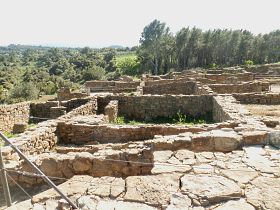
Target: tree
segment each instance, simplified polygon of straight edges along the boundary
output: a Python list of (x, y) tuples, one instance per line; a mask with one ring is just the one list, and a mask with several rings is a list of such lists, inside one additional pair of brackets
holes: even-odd
[(39, 91), (35, 85), (33, 83), (29, 82), (24, 82), (15, 86), (10, 90), (8, 98), (8, 102), (12, 103), (22, 101), (27, 101), (37, 99), (39, 96)]
[(83, 72), (83, 77), (84, 81), (95, 80), (100, 80), (105, 79), (105, 72), (104, 68), (97, 66), (93, 66), (95, 67), (85, 69), (84, 74)]
[(162, 44), (164, 44), (164, 37), (170, 34), (169, 28), (168, 27), (167, 28), (165, 23), (161, 23), (160, 21), (156, 20), (155, 20), (145, 27), (141, 35), (140, 41), (141, 45), (140, 50), (138, 55), (143, 57), (142, 60), (144, 60), (152, 64), (153, 68), (153, 74), (157, 75), (159, 71), (159, 67), (160, 63)]
[(132, 76), (139, 75), (140, 65), (140, 63), (137, 57), (131, 56), (125, 56), (125, 57), (118, 59), (117, 63), (116, 64), (117, 68), (119, 71), (121, 75), (128, 75)]

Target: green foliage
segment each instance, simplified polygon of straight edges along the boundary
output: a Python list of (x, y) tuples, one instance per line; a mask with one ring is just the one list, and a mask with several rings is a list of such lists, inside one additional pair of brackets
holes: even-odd
[(31, 82), (25, 83), (24, 82), (15, 86), (10, 90), (7, 101), (11, 103), (13, 103), (23, 101), (27, 101), (31, 100), (38, 99), (39, 95), (39, 91), (36, 86), (32, 83)]
[(84, 81), (95, 80), (100, 80), (105, 79), (105, 69), (101, 67), (97, 66), (93, 66), (95, 67), (88, 68), (84, 71), (83, 75), (83, 79)]
[(209, 66), (209, 68), (214, 69), (218, 68), (216, 67), (218, 66), (214, 63), (211, 63)]
[(133, 55), (132, 54), (125, 56), (121, 56), (117, 57), (116, 62), (116, 66), (119, 71), (121, 75), (126, 75), (135, 76), (140, 74), (140, 64), (139, 60), (138, 60), (136, 55)]
[(124, 116), (121, 116), (117, 117), (115, 124), (121, 125), (126, 124)]
[(251, 60), (247, 60), (243, 63), (245, 64), (243, 65), (250, 66), (254, 65), (254, 62)]
[(169, 32), (168, 28), (164, 23), (154, 20), (143, 29), (140, 41), (140, 45), (137, 51), (137, 55), (140, 61), (141, 68), (147, 73), (158, 74), (167, 73), (171, 68), (175, 68), (178, 71), (197, 67), (214, 68), (218, 66), (228, 66), (241, 65), (250, 60), (255, 64), (272, 63), (279, 62), (280, 58), (280, 30), (273, 31), (267, 34), (254, 35), (250, 32), (246, 30), (238, 30), (218, 29), (203, 31), (197, 28), (182, 28), (175, 36)]
[(123, 116), (121, 116), (117, 117), (115, 124), (122, 125), (129, 124), (127, 125), (132, 125), (151, 124), (169, 124), (188, 125), (201, 124), (212, 123), (212, 120), (211, 113), (207, 113), (205, 116), (195, 117), (191, 117), (184, 114), (179, 111), (178, 111), (175, 116), (171, 117), (158, 117), (151, 119), (147, 120), (143, 120), (129, 119)]
[(4, 135), (8, 138), (15, 138), (19, 136), (19, 134), (15, 134), (10, 132), (5, 132)]

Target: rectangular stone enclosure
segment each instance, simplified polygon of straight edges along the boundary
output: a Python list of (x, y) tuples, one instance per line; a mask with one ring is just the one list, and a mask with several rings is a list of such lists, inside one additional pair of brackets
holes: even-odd
[(111, 96), (97, 97), (98, 110), (97, 108), (99, 114), (104, 114), (104, 110), (107, 105), (112, 101), (118, 101), (118, 115), (123, 116), (129, 119), (136, 120), (144, 120), (148, 121), (155, 118), (162, 117), (171, 118), (175, 116), (179, 113), (188, 116), (188, 117), (201, 118), (207, 117), (211, 121), (225, 121), (217, 117), (212, 114), (218, 114), (217, 108), (219, 110), (221, 106), (215, 107), (215, 112), (213, 112), (214, 108), (214, 97), (210, 95), (183, 95), (179, 96), (171, 95), (133, 96), (114, 95), (109, 95)]

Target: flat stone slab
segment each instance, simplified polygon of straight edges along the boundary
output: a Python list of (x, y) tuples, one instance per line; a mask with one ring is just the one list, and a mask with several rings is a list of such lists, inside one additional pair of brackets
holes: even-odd
[(241, 188), (234, 182), (221, 176), (212, 175), (186, 175), (181, 178), (181, 181), (182, 185), (181, 190), (186, 193), (191, 197), (197, 198), (202, 200), (206, 200), (205, 205), (207, 205), (210, 203), (217, 203), (223, 201), (230, 200), (232, 196), (233, 197), (240, 197), (242, 194)]
[(236, 168), (228, 170), (226, 169), (221, 171), (221, 172), (224, 176), (237, 182), (241, 184), (245, 184), (252, 180), (258, 176), (258, 172), (250, 168), (246, 168), (240, 167), (238, 168)]
[(169, 203), (170, 197), (173, 193), (176, 193), (179, 189), (179, 184), (180, 174), (160, 174), (162, 175), (146, 176), (133, 176), (126, 178), (126, 183), (127, 191), (124, 197), (125, 200), (130, 201), (142, 202), (146, 203), (150, 203), (154, 205), (166, 205)]
[(252, 186), (247, 188), (245, 191), (245, 195), (247, 199), (247, 203), (248, 202), (259, 209), (280, 209), (280, 204), (279, 200), (280, 196), (280, 178), (263, 177), (261, 176), (252, 181)]
[(255, 210), (255, 209), (252, 205), (248, 204), (245, 200), (241, 199), (237, 201), (229, 201), (216, 208), (213, 209), (215, 210)]

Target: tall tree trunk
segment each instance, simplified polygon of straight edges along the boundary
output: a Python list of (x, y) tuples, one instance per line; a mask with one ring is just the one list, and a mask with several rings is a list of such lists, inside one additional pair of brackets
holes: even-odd
[(157, 75), (158, 75), (158, 59), (156, 56), (155, 61), (154, 74)]

